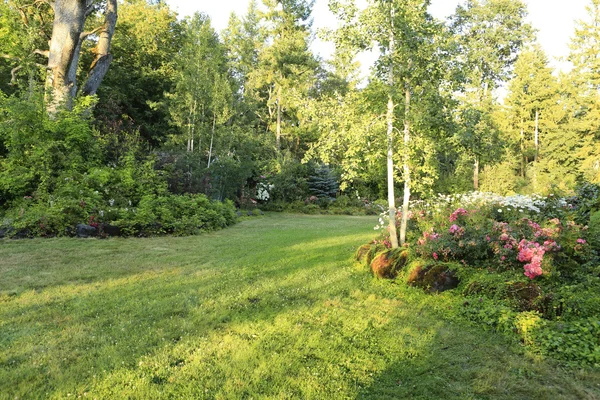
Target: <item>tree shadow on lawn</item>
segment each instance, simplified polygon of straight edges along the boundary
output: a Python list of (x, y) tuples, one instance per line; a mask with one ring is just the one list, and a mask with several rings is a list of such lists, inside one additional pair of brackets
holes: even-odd
[(122, 367), (135, 367), (138, 359), (166, 348), (171, 348), (183, 339), (195, 340), (227, 330), (230, 326), (246, 322), (271, 321), (279, 314), (304, 309), (325, 298), (347, 292), (350, 269), (342, 270), (340, 265), (323, 265), (307, 269), (301, 254), (284, 266), (274, 266), (253, 278), (224, 269), (205, 269), (194, 271), (177, 269), (161, 272), (148, 272), (123, 278), (84, 285), (66, 285), (47, 290), (37, 294), (30, 292), (4, 304), (1, 313), (0, 334), (0, 391), (18, 396), (35, 393), (53, 393), (60, 397), (83, 382), (89, 382)]
[[(591, 370), (571, 371), (560, 368), (550, 360), (528, 353), (498, 334), (467, 326), (460, 326), (452, 322), (445, 322), (434, 326), (435, 332), (427, 347), (419, 354), (397, 357), (375, 376), (370, 383), (359, 391), (355, 399), (375, 399), (379, 400), (392, 399), (508, 399), (600, 399), (600, 372)], [(410, 324), (420, 324), (417, 320)]]

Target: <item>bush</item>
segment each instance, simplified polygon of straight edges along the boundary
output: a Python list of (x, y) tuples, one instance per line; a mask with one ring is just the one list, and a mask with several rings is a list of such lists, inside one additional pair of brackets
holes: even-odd
[(187, 235), (219, 229), (231, 224), (235, 221), (235, 208), (231, 200), (224, 203), (216, 201), (211, 201), (204, 195), (166, 195), (160, 196), (152, 195), (144, 196), (137, 207), (130, 210), (120, 219), (115, 221), (115, 225), (121, 228), (124, 233), (131, 235), (138, 234), (143, 236), (161, 234)]
[[(463, 296), (464, 300), (458, 314), (511, 336), (517, 335), (527, 346), (539, 352), (573, 364), (598, 365), (600, 357), (600, 270), (597, 251), (600, 228), (600, 212), (594, 212), (594, 201), (572, 200), (580, 209), (573, 209), (569, 202), (555, 196), (517, 196), (503, 197), (489, 194), (476, 193), (468, 195), (440, 196), (436, 201), (413, 202), (409, 216), (409, 251), (417, 257), (401, 274), (402, 281), (434, 292), (459, 285), (455, 295)], [(385, 212), (380, 217), (381, 234), (374, 242), (389, 248), (390, 243)], [(573, 221), (584, 214), (579, 210), (590, 210), (589, 228)], [(373, 248), (369, 245), (359, 248), (358, 255), (365, 258)]]

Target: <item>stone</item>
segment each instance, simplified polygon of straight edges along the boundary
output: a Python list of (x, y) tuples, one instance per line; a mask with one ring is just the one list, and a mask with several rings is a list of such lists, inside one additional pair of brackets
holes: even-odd
[(101, 231), (104, 235), (113, 236), (120, 236), (121, 232), (119, 227), (108, 224), (102, 224), (101, 227)]
[(78, 224), (76, 227), (76, 236), (80, 238), (86, 238), (91, 237), (96, 235), (98, 230), (94, 227), (89, 225), (83, 224)]
[(424, 266), (418, 266), (413, 269), (410, 274), (407, 281), (409, 285), (422, 288), (432, 293), (438, 293), (454, 289), (459, 286), (460, 281), (453, 270), (449, 269), (447, 265), (441, 263)]
[(370, 263), (371, 269), (376, 278), (394, 279), (400, 270), (405, 266), (408, 256), (408, 252), (405, 250), (395, 249), (397, 250), (387, 250), (377, 255)]

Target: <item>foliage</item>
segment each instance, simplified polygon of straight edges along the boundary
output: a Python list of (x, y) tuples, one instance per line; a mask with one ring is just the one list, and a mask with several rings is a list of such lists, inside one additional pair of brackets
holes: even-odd
[(316, 167), (313, 173), (309, 176), (307, 184), (311, 194), (320, 198), (334, 200), (339, 188), (338, 179), (332, 169), (326, 165), (321, 165)]
[[(600, 306), (598, 264), (598, 247), (594, 236), (596, 215), (592, 214), (588, 227), (574, 223), (576, 198), (566, 200), (553, 196), (519, 196), (505, 197), (489, 194), (473, 193), (460, 196), (441, 196), (435, 201), (413, 203), (409, 217), (411, 231), (409, 247), (413, 264), (399, 278), (412, 284), (416, 271), (425, 271), (424, 267), (446, 269), (445, 264), (451, 262), (460, 282), (456, 295), (467, 297), (458, 314), (510, 335), (516, 333), (525, 344), (536, 351), (574, 365), (581, 364), (597, 365), (600, 345), (595, 334)], [(374, 242), (389, 248), (389, 241), (384, 230)], [(385, 226), (383, 215), (379, 225)]]

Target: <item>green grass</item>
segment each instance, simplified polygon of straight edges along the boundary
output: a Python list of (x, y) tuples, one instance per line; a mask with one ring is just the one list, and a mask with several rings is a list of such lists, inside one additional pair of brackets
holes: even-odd
[(291, 399), (399, 399), (600, 399), (600, 372), (565, 370), (551, 362), (526, 353), (521, 346), (493, 333), (442, 318), (446, 296), (431, 297), (412, 289), (373, 279), (352, 261), (353, 250), (373, 236), (373, 217), (267, 215), (263, 218), (251, 219), (222, 231), (194, 237), (134, 239), (85, 240), (63, 239), (0, 241), (0, 398), (106, 398)]

